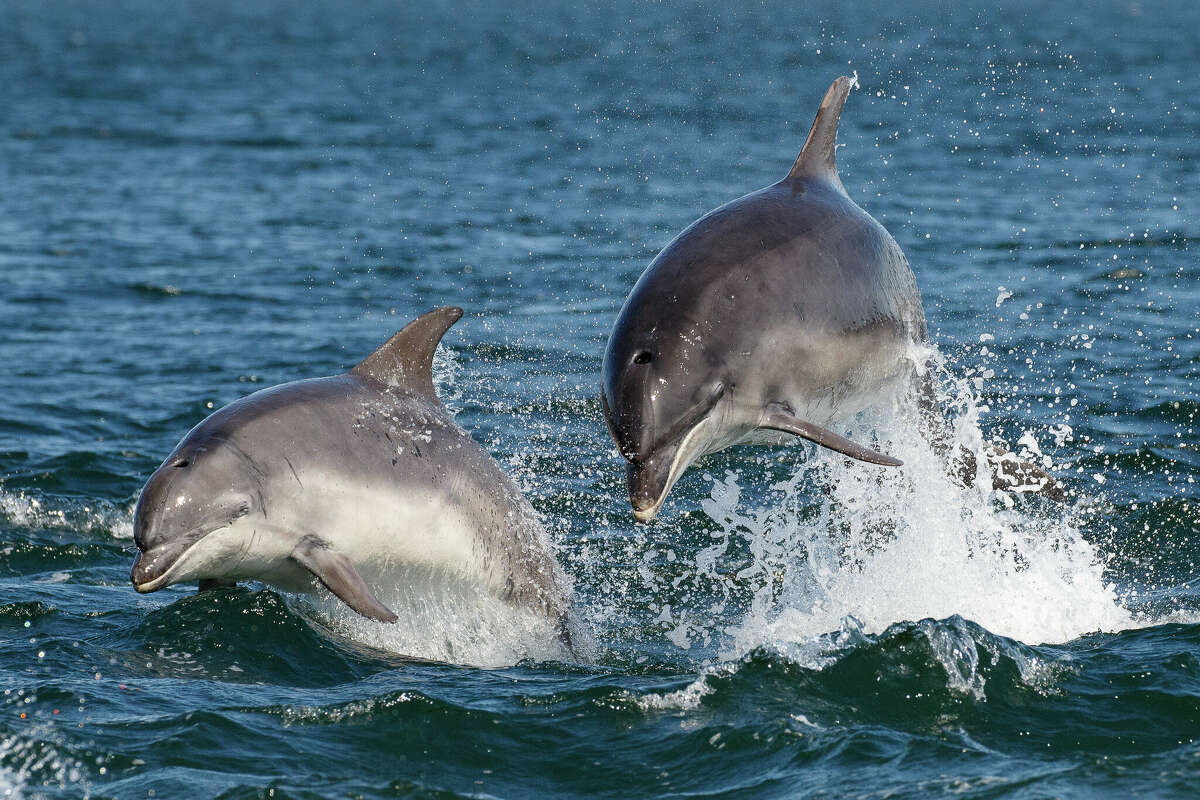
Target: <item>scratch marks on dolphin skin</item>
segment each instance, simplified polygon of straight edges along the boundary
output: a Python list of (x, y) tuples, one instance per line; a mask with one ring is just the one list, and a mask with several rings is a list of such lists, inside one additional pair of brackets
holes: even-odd
[(259, 508), (265, 519), (269, 515), (264, 495), (264, 487), (266, 476), (266, 471), (238, 445), (232, 438), (222, 436), (219, 440), (244, 462), (248, 473), (254, 484), (254, 490), (259, 503)]
[(295, 468), (290, 459), (286, 456), (284, 456), (284, 460), (288, 465), (295, 479), (303, 490), (303, 483), (300, 478)]
[(252, 529), (250, 537), (243, 541), (242, 545), (238, 550), (236, 557), (231, 564), (231, 568), (235, 568), (242, 563), (247, 560), (251, 552), (254, 552), (255, 545), (259, 540), (261, 535), (257, 526)]

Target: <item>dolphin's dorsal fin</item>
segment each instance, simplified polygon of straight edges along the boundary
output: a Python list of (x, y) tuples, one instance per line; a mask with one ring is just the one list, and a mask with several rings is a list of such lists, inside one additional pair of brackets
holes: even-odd
[(402, 386), (431, 397), (436, 397), (432, 376), (432, 362), (438, 344), (446, 332), (463, 314), (462, 308), (444, 307), (424, 314), (396, 333), (374, 352), (351, 370), (351, 374), (391, 386)]
[(830, 181), (841, 188), (841, 182), (837, 172), (835, 152), (838, 125), (843, 108), (851, 88), (857, 86), (857, 79), (841, 76), (834, 81), (824, 96), (804, 146), (787, 177), (789, 179), (813, 179)]

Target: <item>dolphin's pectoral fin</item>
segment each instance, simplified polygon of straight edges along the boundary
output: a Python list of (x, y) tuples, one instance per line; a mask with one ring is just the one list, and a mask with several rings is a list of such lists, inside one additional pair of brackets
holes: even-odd
[(889, 466), (901, 466), (902, 461), (855, 443), (844, 437), (826, 429), (798, 419), (782, 411), (776, 411), (766, 417), (759, 427), (789, 433), (860, 461)]
[(397, 621), (398, 617), (378, 600), (351, 563), (345, 556), (332, 549), (326, 541), (317, 536), (309, 535), (303, 537), (290, 554), (291, 558), (308, 570), (331, 592), (362, 616), (375, 620), (392, 623)]

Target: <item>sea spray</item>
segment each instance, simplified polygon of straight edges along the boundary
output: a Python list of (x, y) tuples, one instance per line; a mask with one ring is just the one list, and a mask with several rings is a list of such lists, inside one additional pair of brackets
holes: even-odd
[[(750, 594), (743, 613), (732, 623), (705, 630), (695, 614), (676, 612), (667, 636), (681, 646), (720, 640), (720, 660), (738, 659), (758, 647), (786, 648), (842, 628), (850, 618), (867, 633), (879, 633), (895, 622), (961, 616), (994, 633), (1029, 643), (1063, 642), (1093, 631), (1116, 631), (1143, 624), (1122, 604), (1116, 588), (1105, 576), (1105, 556), (1082, 535), (1077, 508), (992, 489), (984, 468), (984, 439), (978, 421), (978, 404), (967, 385), (942, 369), (939, 375), (941, 400), (951, 411), (955, 444), (975, 453), (981, 470), (972, 487), (964, 487), (948, 476), (942, 460), (920, 435), (912, 404), (899, 397), (883, 414), (859, 421), (855, 435), (866, 442), (874, 433), (881, 449), (906, 461), (898, 470), (875, 469), (811, 447), (791, 477), (771, 484), (760, 502), (742, 503), (745, 471), (711, 475), (709, 496), (700, 506), (715, 525), (710, 544), (695, 555), (696, 581), (710, 583), (712, 593), (727, 599), (739, 590)], [(1021, 439), (1022, 457), (1043, 459), (1035, 438), (1028, 432)], [(764, 467), (769, 452), (757, 458)]]
[[(397, 576), (397, 592), (389, 597), (389, 605), (400, 618), (394, 623), (380, 623), (358, 616), (334, 598), (326, 596), (317, 602), (322, 618), (337, 634), (377, 649), (418, 659), (484, 667), (508, 666), (524, 660), (545, 661), (571, 661), (574, 657), (571, 645), (563, 636), (557, 622), (530, 610), (516, 607), (447, 577), (411, 570)], [(579, 647), (587, 647), (585, 638)]]
[(0, 487), (0, 524), (36, 531), (60, 529), (93, 534), (107, 535), (119, 539), (132, 539), (132, 504), (121, 505), (105, 500), (82, 501), (77, 499), (23, 491), (14, 492)]

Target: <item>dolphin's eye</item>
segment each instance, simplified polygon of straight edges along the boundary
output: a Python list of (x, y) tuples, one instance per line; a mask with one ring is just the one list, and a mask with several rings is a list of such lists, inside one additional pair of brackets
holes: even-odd
[(651, 352), (643, 350), (634, 355), (633, 363), (641, 365), (649, 363), (652, 359), (652, 355)]
[(170, 466), (176, 468), (185, 468), (191, 465), (191, 460), (186, 456), (181, 456), (170, 463)]

